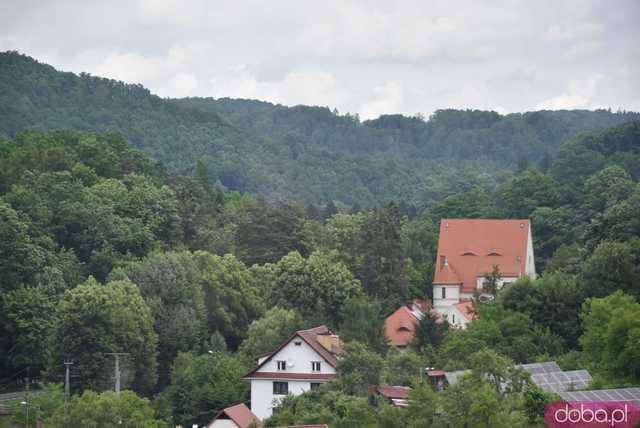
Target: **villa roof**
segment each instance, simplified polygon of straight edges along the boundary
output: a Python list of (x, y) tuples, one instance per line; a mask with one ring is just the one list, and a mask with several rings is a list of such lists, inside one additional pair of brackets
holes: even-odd
[(523, 219), (508, 220), (480, 219), (442, 219), (440, 223), (440, 232), (438, 244), (437, 263), (435, 270), (434, 284), (462, 284), (462, 292), (472, 293), (476, 289), (477, 278), (491, 272), (494, 265), (498, 265), (503, 276), (517, 277), (523, 274), (525, 270), (527, 255), (527, 248), (530, 226), (529, 220)]

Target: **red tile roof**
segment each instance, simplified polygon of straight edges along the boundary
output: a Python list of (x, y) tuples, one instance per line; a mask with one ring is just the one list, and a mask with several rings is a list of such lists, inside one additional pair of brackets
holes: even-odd
[(259, 426), (261, 426), (261, 422), (259, 418), (251, 412), (251, 411), (245, 404), (241, 403), (224, 409), (217, 414), (209, 425), (209, 427), (218, 419), (224, 419), (228, 418), (241, 428), (247, 428), (254, 423)]
[(415, 330), (419, 322), (414, 313), (405, 305), (403, 305), (392, 314), (386, 318), (384, 326), (385, 330), (385, 335), (390, 345), (397, 346), (406, 346), (413, 340), (414, 336)]
[[(440, 232), (438, 245), (437, 264), (435, 271), (434, 284), (447, 284), (462, 283), (462, 292), (471, 293), (475, 290), (478, 277), (491, 272), (493, 265), (498, 265), (504, 276), (519, 276), (524, 273), (527, 254), (527, 243), (530, 225), (529, 220), (452, 219), (442, 219), (440, 225)], [(446, 259), (446, 263), (441, 262)]]
[(445, 372), (443, 370), (439, 370), (433, 369), (431, 370), (426, 370), (426, 373), (428, 377), (438, 377), (445, 376)]
[(378, 385), (375, 390), (380, 394), (390, 399), (408, 399), (411, 388), (402, 386)]
[[(259, 377), (257, 371), (270, 360), (282, 349), (295, 338), (299, 337), (303, 340), (313, 349), (330, 365), (335, 368), (337, 365), (337, 354), (341, 352), (341, 347), (339, 338), (332, 333), (324, 324), (307, 330), (301, 330), (294, 333), (265, 359), (264, 361), (245, 375), (244, 378), (247, 379), (254, 377)], [(320, 343), (319, 336), (329, 336), (336, 339), (333, 347), (329, 349)]]
[(265, 378), (271, 379), (294, 380), (330, 380), (335, 378), (338, 376), (336, 374), (328, 373), (303, 373), (281, 372), (254, 372), (243, 377), (246, 379)]

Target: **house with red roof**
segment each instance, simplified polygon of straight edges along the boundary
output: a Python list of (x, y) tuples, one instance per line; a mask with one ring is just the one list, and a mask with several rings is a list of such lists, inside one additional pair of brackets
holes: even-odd
[(530, 220), (512, 219), (442, 219), (440, 223), (440, 231), (433, 287), (433, 308), (447, 318), (450, 324), (464, 328), (473, 318), (471, 311), (471, 299), (476, 292), (489, 298), (483, 291), (484, 277), (492, 272), (494, 266), (498, 266), (502, 276), (498, 283), (498, 288), (508, 285), (523, 276), (536, 277)]
[(320, 386), (322, 384), (337, 377), (337, 356), (341, 351), (341, 343), (339, 337), (331, 332), (326, 326), (322, 325), (311, 329), (298, 331), (293, 334), (275, 350), (268, 354), (264, 354), (258, 357), (256, 367), (245, 375), (244, 379), (251, 380), (251, 410), (259, 418), (263, 420), (271, 416), (273, 408), (279, 400), (290, 394), (297, 395)]
[(416, 329), (425, 312), (431, 310), (431, 306), (429, 302), (421, 300), (414, 300), (411, 304), (403, 305), (385, 319), (384, 328), (385, 336), (388, 344), (400, 348), (405, 348), (413, 341)]
[(244, 403), (241, 403), (221, 410), (206, 427), (209, 428), (242, 428), (261, 427), (262, 425), (260, 419), (254, 414), (251, 411)]

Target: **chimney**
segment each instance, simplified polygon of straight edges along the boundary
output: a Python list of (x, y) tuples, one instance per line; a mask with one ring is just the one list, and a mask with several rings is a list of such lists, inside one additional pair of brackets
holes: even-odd
[(326, 349), (335, 355), (341, 351), (341, 344), (339, 336), (334, 334), (317, 334), (317, 341)]
[(446, 257), (445, 255), (441, 255), (440, 258), (440, 269), (443, 269), (446, 265), (447, 267), (447, 262)]

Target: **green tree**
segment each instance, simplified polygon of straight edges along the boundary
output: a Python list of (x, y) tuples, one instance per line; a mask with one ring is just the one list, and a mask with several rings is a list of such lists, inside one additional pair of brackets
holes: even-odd
[(376, 301), (363, 296), (350, 299), (343, 303), (341, 317), (342, 321), (340, 325), (339, 331), (341, 339), (346, 342), (351, 341), (357, 341), (366, 345), (375, 351), (382, 352), (386, 349), (386, 339), (384, 335), (384, 319), (380, 304)]
[(169, 385), (162, 393), (163, 399), (170, 403), (174, 422), (186, 426), (193, 424), (207, 424), (218, 411), (233, 404), (244, 401), (247, 397), (248, 385), (242, 378), (246, 372), (246, 368), (235, 356), (214, 351), (212, 354), (195, 355), (191, 353), (179, 353), (172, 365), (171, 372), (171, 381)]
[(202, 278), (205, 297), (205, 307), (209, 332), (218, 331), (223, 335), (231, 349), (237, 349), (240, 343), (246, 336), (250, 323), (261, 316), (265, 311), (265, 299), (267, 292), (265, 284), (259, 283), (260, 278), (256, 278), (254, 274), (240, 261), (233, 255), (227, 254), (222, 257), (198, 250), (194, 255), (194, 260)]
[(206, 337), (206, 317), (204, 301), (203, 279), (192, 254), (188, 252), (169, 252), (167, 253), (155, 253), (140, 261), (129, 264), (121, 271), (115, 271), (110, 277), (122, 275), (137, 285), (149, 308), (153, 317), (155, 330), (158, 337), (158, 358), (161, 386), (167, 382), (169, 366), (179, 351), (199, 351)]
[(418, 350), (426, 349), (430, 347), (435, 348), (439, 347), (449, 330), (450, 325), (446, 319), (439, 319), (437, 315), (431, 311), (426, 311), (420, 320), (415, 332), (415, 337), (412, 345)]
[(525, 314), (538, 324), (548, 326), (551, 331), (561, 337), (570, 348), (576, 348), (581, 329), (579, 322), (579, 315), (581, 308), (582, 294), (579, 288), (575, 277), (560, 273), (549, 273), (535, 280), (527, 278), (522, 278), (500, 293), (499, 302), (507, 309)]
[(610, 384), (637, 384), (640, 380), (640, 317), (640, 305), (635, 298), (619, 290), (605, 298), (591, 298), (585, 302), (581, 318), (583, 325), (584, 333), (579, 340), (584, 350), (583, 354), (590, 364), (590, 368), (608, 378)]
[(135, 284), (127, 281), (114, 281), (102, 286), (91, 277), (88, 281), (65, 293), (56, 310), (56, 316), (48, 342), (49, 357), (47, 368), (50, 377), (61, 372), (61, 363), (69, 360), (74, 362), (74, 369), (83, 374), (76, 384), (81, 390), (89, 388), (99, 390), (105, 389), (111, 386), (113, 371), (113, 357), (106, 354), (116, 352), (126, 352), (122, 367), (123, 375), (123, 387), (143, 393), (149, 393), (155, 384), (157, 376), (156, 371), (157, 336), (153, 329), (153, 319), (150, 311)]
[(405, 260), (402, 249), (401, 228), (404, 220), (396, 204), (391, 202), (383, 208), (376, 210), (368, 217), (363, 230), (363, 247), (361, 251), (363, 255), (363, 261), (357, 276), (362, 280), (365, 292), (371, 297), (378, 298), (389, 309), (405, 303), (409, 297), (407, 280), (405, 276)]
[(554, 208), (558, 204), (559, 196), (558, 192), (559, 184), (550, 176), (532, 168), (529, 168), (513, 178), (503, 185), (499, 190), (499, 197), (500, 203), (507, 215), (512, 218), (528, 218), (535, 209), (542, 206)]
[(270, 309), (262, 318), (255, 320), (249, 325), (246, 339), (241, 344), (239, 348), (239, 353), (242, 354), (247, 361), (254, 361), (261, 354), (273, 351), (282, 343), (294, 332), (302, 328), (302, 322), (298, 313), (293, 310), (284, 309), (276, 307)]
[(65, 406), (60, 406), (52, 416), (44, 421), (44, 426), (55, 428), (64, 428), (74, 426), (110, 428), (168, 428), (167, 424), (156, 418), (155, 413), (148, 399), (140, 397), (132, 391), (124, 391), (118, 394), (112, 391), (108, 391), (98, 394), (92, 391), (86, 391), (80, 396), (74, 396), (65, 411)]
[(640, 281), (640, 239), (636, 238), (628, 242), (602, 242), (584, 263), (580, 276), (580, 287), (584, 297), (603, 297), (612, 293), (617, 290), (621, 290), (627, 293), (640, 297), (640, 291), (637, 286)]
[(367, 389), (369, 385), (376, 385), (380, 383), (381, 374), (385, 364), (384, 359), (379, 355), (371, 351), (364, 345), (358, 342), (348, 342), (344, 347), (341, 357), (338, 362), (337, 370), (340, 376), (339, 381), (344, 391), (348, 394), (363, 396), (367, 395)]
[(309, 320), (316, 322), (327, 322), (334, 326), (340, 325), (343, 304), (349, 299), (363, 295), (361, 284), (351, 273), (342, 262), (338, 261), (335, 253), (313, 252), (306, 261), (298, 252), (293, 252), (282, 258), (275, 267), (275, 285), (271, 292), (271, 301), (273, 305), (289, 308), (295, 308)]

